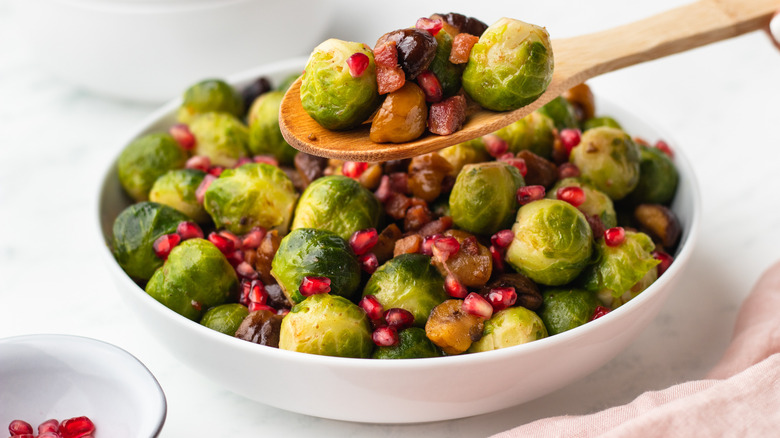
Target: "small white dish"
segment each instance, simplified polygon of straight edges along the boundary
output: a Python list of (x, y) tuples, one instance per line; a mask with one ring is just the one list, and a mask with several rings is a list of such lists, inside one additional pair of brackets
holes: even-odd
[(0, 427), (5, 427), (15, 419), (26, 421), (36, 430), (38, 424), (52, 418), (60, 420), (86, 415), (96, 424), (96, 436), (115, 438), (155, 437), (160, 433), (166, 417), (167, 407), (165, 396), (157, 380), (139, 360), (121, 348), (105, 342), (89, 338), (69, 335), (41, 334), (0, 339)]

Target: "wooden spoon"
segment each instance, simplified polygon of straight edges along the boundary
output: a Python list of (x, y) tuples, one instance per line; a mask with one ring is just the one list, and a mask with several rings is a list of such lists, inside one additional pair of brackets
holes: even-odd
[(555, 66), (552, 81), (544, 94), (534, 102), (520, 109), (508, 112), (481, 110), (470, 116), (462, 129), (451, 135), (443, 136), (428, 134), (414, 141), (400, 144), (372, 142), (369, 138), (369, 125), (347, 131), (331, 131), (322, 127), (305, 112), (300, 101), (300, 79), (293, 84), (285, 95), (280, 108), (280, 124), (283, 135), (289, 144), (306, 153), (325, 157), (356, 161), (373, 162), (407, 158), (434, 151), (493, 132), (522, 118), (570, 88), (600, 74), (677, 53), (760, 29), (767, 25), (774, 11), (780, 8), (780, 0), (701, 0), (640, 21), (588, 35), (552, 41)]

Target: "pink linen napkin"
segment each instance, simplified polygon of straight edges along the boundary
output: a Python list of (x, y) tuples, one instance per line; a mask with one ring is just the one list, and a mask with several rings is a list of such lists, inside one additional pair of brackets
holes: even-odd
[(780, 437), (780, 261), (765, 272), (743, 304), (737, 319), (733, 340), (721, 360), (704, 379), (675, 385), (663, 390), (646, 392), (629, 403), (589, 415), (552, 417), (535, 421), (496, 435), (493, 438), (539, 437), (750, 437)]

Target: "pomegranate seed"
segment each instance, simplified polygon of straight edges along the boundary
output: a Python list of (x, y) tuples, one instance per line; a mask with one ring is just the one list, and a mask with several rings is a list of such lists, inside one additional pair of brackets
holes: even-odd
[(396, 329), (392, 327), (386, 326), (375, 328), (372, 334), (372, 339), (374, 343), (378, 346), (383, 347), (392, 346), (398, 343), (398, 334)]
[(455, 298), (464, 298), (468, 295), (468, 291), (465, 286), (461, 283), (459, 281), (456, 277), (451, 274), (446, 276), (444, 284), (445, 290), (449, 295)]
[(34, 434), (20, 434), (16, 435), (12, 435), (12, 437), (10, 438), (36, 438)]
[(655, 145), (655, 147), (667, 155), (670, 159), (674, 159), (674, 152), (666, 142), (662, 140), (658, 140)]
[(169, 128), (169, 133), (183, 149), (188, 151), (194, 149), (196, 142), (196, 138), (191, 132), (186, 124), (182, 124), (178, 123), (180, 124), (175, 124)]
[(504, 140), (494, 134), (489, 134), (482, 137), (487, 151), (492, 157), (500, 157), (508, 151), (508, 143)]
[(209, 168), (208, 173), (216, 177), (219, 177), (224, 170), (225, 168), (222, 166), (213, 166)]
[(579, 177), (581, 173), (578, 167), (572, 163), (562, 163), (558, 168), (558, 178), (561, 179)]
[(357, 52), (350, 56), (346, 61), (349, 68), (350, 74), (353, 78), (361, 77), (362, 75), (369, 65), (370, 61), (367, 55), (361, 52)]
[(582, 188), (573, 186), (559, 188), (556, 193), (556, 197), (560, 200), (565, 201), (578, 208), (585, 200), (585, 193)]
[(307, 297), (313, 295), (323, 293), (329, 293), (330, 291), (331, 280), (327, 277), (307, 276), (304, 277), (300, 286), (299, 290), (302, 295)]
[(195, 310), (200, 311), (202, 310), (202, 303), (199, 302), (195, 300), (191, 300), (191, 302), (190, 304)]
[(384, 313), (382, 305), (374, 295), (366, 295), (360, 300), (359, 305), (366, 313), (370, 320), (375, 320), (380, 319)]
[(345, 161), (342, 165), (342, 175), (355, 179), (359, 178), (366, 170), (368, 167), (368, 163), (366, 162)]
[(502, 161), (515, 167), (519, 170), (520, 174), (524, 177), (526, 176), (528, 171), (526, 163), (524, 159), (520, 158), (513, 157), (507, 157), (511, 154), (507, 154), (499, 158), (499, 161)]
[(487, 295), (487, 299), (495, 311), (500, 311), (514, 305), (517, 299), (517, 294), (514, 287), (497, 287), (490, 290)]
[(196, 199), (199, 204), (203, 204), (204, 198), (205, 193), (213, 181), (216, 180), (216, 177), (210, 174), (207, 174), (196, 190)]
[(505, 229), (499, 231), (492, 236), (491, 237), (491, 243), (497, 247), (501, 248), (505, 248), (509, 246), (514, 238), (514, 234), (511, 229)]
[(433, 252), (433, 256), (439, 259), (443, 262), (446, 262), (452, 255), (457, 254), (460, 249), (460, 244), (456, 238), (451, 236), (443, 236), (445, 237), (440, 237), (434, 240), (432, 248)]
[(254, 302), (250, 302), (247, 307), (249, 312), (254, 312), (262, 310), (266, 310), (273, 313), (276, 313), (276, 309), (266, 304), (258, 303)]
[(257, 280), (249, 281), (245, 279), (242, 279), (240, 284), (241, 292), (239, 299), (239, 303), (244, 305), (248, 305), (250, 301), (249, 298), (249, 293), (250, 295), (252, 284)]
[(383, 175), (380, 180), (379, 186), (374, 193), (375, 197), (382, 203), (386, 202), (390, 197), (392, 193), (390, 177), (387, 175)]
[(559, 135), (561, 144), (565, 149), (568, 156), (571, 152), (573, 148), (580, 144), (581, 138), (581, 132), (577, 129), (569, 129), (568, 128), (561, 130)]
[(285, 308), (281, 308), (276, 311), (276, 314), (282, 316), (286, 316), (290, 311), (290, 309)]
[(193, 156), (187, 160), (185, 164), (185, 168), (190, 169), (195, 169), (200, 170), (204, 172), (208, 172), (211, 166), (211, 161), (209, 157), (205, 156)]
[(258, 248), (261, 244), (266, 234), (266, 230), (261, 227), (255, 227), (248, 233), (244, 235), (241, 241), (241, 247), (248, 249), (254, 249)]
[(358, 260), (363, 270), (369, 274), (373, 274), (377, 270), (378, 266), (378, 259), (374, 253), (368, 253), (360, 256)]
[(486, 319), (491, 319), (493, 312), (493, 307), (485, 298), (475, 292), (471, 292), (466, 297), (460, 307), (467, 313)]
[(237, 273), (241, 278), (254, 279), (258, 277), (258, 273), (250, 264), (245, 261), (241, 261), (235, 268)]
[(661, 250), (655, 250), (652, 254), (655, 259), (660, 260), (660, 262), (657, 266), (657, 275), (660, 277), (669, 267), (673, 261), (673, 257), (667, 253)]
[(182, 239), (179, 235), (174, 233), (161, 236), (154, 241), (153, 245), (153, 249), (157, 257), (166, 261), (172, 249), (180, 243)]
[(176, 232), (181, 238), (182, 240), (186, 240), (194, 238), (203, 238), (204, 234), (200, 226), (193, 222), (187, 221), (183, 221), (178, 224)]
[(95, 427), (92, 421), (86, 416), (64, 419), (60, 425), (60, 433), (63, 438), (79, 438), (92, 433), (95, 431)]
[(414, 315), (409, 311), (405, 309), (399, 308), (392, 308), (384, 313), (384, 318), (388, 326), (396, 328), (398, 330), (402, 330), (406, 328), (411, 327), (414, 322)]
[(597, 306), (592, 316), (589, 321), (592, 321), (601, 317), (607, 314), (611, 311), (609, 308), (602, 306)]
[(14, 420), (9, 424), (8, 429), (11, 435), (13, 436), (25, 434), (32, 434), (33, 430), (32, 426), (28, 423), (24, 421), (16, 419), (18, 420)]
[(349, 244), (351, 248), (356, 255), (363, 255), (373, 247), (378, 241), (378, 231), (374, 228), (367, 228), (369, 229), (360, 230), (353, 233), (349, 240)]
[(532, 185), (530, 186), (526, 186), (520, 187), (517, 191), (516, 195), (517, 201), (520, 205), (525, 205), (531, 202), (545, 198), (546, 192), (544, 186), (538, 185)]
[(606, 230), (604, 225), (601, 219), (596, 215), (586, 215), (586, 219), (590, 226), (592, 231), (592, 235), (597, 239), (604, 235), (605, 230)]
[(443, 97), (443, 91), (440, 82), (434, 73), (428, 70), (418, 74), (417, 81), (418, 84), (425, 94), (426, 102), (433, 103), (441, 101)]
[(253, 161), (256, 163), (260, 163), (272, 165), (278, 168), (279, 164), (279, 163), (277, 159), (273, 156), (269, 155), (257, 155), (253, 157)]
[(249, 164), (254, 162), (253, 159), (252, 159), (244, 157), (242, 159), (241, 157), (233, 167), (234, 168), (238, 168), (246, 164)]
[(215, 232), (211, 232), (208, 236), (208, 240), (212, 243), (224, 254), (229, 254), (236, 250), (235, 248), (233, 240)]
[(59, 421), (55, 419), (49, 419), (38, 425), (38, 433), (41, 434), (48, 432), (59, 433)]
[(242, 239), (241, 239), (234, 234), (226, 230), (223, 230), (218, 232), (218, 234), (232, 241), (233, 243), (233, 247), (236, 249), (241, 249), (242, 247)]
[(249, 282), (249, 291), (247, 297), (248, 302), (251, 302), (261, 304), (266, 304), (268, 296), (263, 284), (260, 280), (256, 279)]
[[(43, 432), (38, 435), (34, 438), (61, 438), (61, 434), (54, 432)], [(23, 435), (17, 438), (20, 438), (28, 436), (31, 438), (34, 436), (32, 435)], [(86, 435), (81, 438), (93, 437), (91, 436), (93, 435)]]
[(622, 244), (625, 240), (625, 229), (621, 227), (615, 227), (608, 229), (604, 232), (604, 236), (605, 244), (610, 247), (616, 247)]
[(500, 250), (495, 246), (491, 245), (489, 249), (492, 258), (493, 264), (493, 269), (499, 272), (504, 272), (504, 265), (503, 256)]
[(422, 254), (430, 256), (434, 255), (433, 254), (433, 245), (436, 240), (442, 237), (441, 233), (428, 236), (424, 237), (421, 246), (420, 250)]
[(415, 26), (418, 29), (428, 31), (432, 36), (436, 36), (443, 27), (443, 22), (440, 20), (423, 17), (418, 19)]
[(235, 268), (245, 261), (244, 251), (239, 250), (235, 250), (229, 254), (225, 254), (226, 257), (230, 264)]
[(515, 158), (515, 156), (512, 152), (508, 152), (498, 157), (497, 156), (497, 160), (502, 161), (504, 161)]

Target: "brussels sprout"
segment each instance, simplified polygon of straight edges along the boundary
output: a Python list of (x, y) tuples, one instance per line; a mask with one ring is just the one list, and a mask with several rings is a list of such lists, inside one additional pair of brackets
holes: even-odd
[(534, 312), (523, 307), (511, 307), (495, 313), (489, 320), (485, 321), (482, 338), (472, 344), (468, 351), (470, 353), (494, 350), (518, 345), (545, 338), (548, 334), (542, 319)]
[(316, 294), (295, 305), (282, 321), (280, 332), (279, 348), (287, 350), (313, 354), (344, 357), (367, 358), (371, 356), (374, 345), (372, 341), (370, 324), (366, 313), (359, 307), (343, 297), (327, 294)]
[(514, 269), (538, 283), (552, 286), (565, 284), (573, 280), (583, 269), (589, 261), (592, 251), (592, 230), (583, 213), (565, 201), (543, 199), (524, 205), (518, 210), (516, 222), (512, 228), (515, 237), (507, 249), (506, 260)]
[(516, 196), (517, 188), (524, 186), (524, 180), (517, 168), (504, 162), (494, 161), (464, 166), (457, 178), (449, 198), (449, 205), (454, 223), (460, 228), (475, 234), (492, 234), (511, 225), (518, 207)]
[(226, 167), (234, 167), (240, 158), (248, 157), (248, 150), (249, 132), (247, 127), (235, 117), (226, 113), (206, 113), (196, 118), (188, 127), (196, 139), (196, 143), (193, 152), (196, 155), (206, 156), (211, 160), (211, 164)]
[(543, 305), (540, 315), (550, 335), (554, 335), (575, 328), (588, 322), (593, 315), (596, 307), (600, 304), (594, 293), (583, 289), (571, 288), (556, 288), (547, 290), (543, 294)]
[(490, 157), (485, 148), (484, 141), (480, 138), (461, 143), (439, 150), (438, 154), (449, 162), (452, 167), (451, 176), (457, 176), (465, 165), (488, 161)]
[(444, 98), (452, 96), (458, 93), (461, 88), (461, 80), (463, 69), (466, 67), (462, 64), (454, 64), (449, 61), (450, 54), (452, 47), (452, 37), (446, 32), (438, 32), (435, 37), (437, 44), (435, 55), (433, 60), (428, 68), (437, 78), (442, 88)]
[(371, 358), (378, 359), (403, 359), (420, 358), (437, 357), (442, 356), (442, 351), (432, 342), (427, 337), (424, 329), (416, 327), (411, 327), (398, 332), (399, 340), (396, 345), (376, 348)]
[(544, 28), (507, 18), (503, 18), (487, 28), (473, 47), (462, 78), (464, 89), (468, 95), (483, 107), (491, 110), (500, 111), (514, 110), (533, 102), (544, 92), (552, 79), (553, 65), (553, 54), (549, 35)]
[(169, 134), (161, 133), (155, 133), (136, 139), (124, 148), (118, 159), (117, 166), (119, 181), (127, 193), (136, 201), (143, 201), (148, 200), (148, 193), (155, 181), (169, 170), (183, 168), (187, 159), (187, 154)]
[(249, 133), (249, 151), (254, 155), (273, 155), (280, 163), (290, 165), (298, 151), (288, 144), (282, 135), (279, 125), (279, 108), (285, 92), (279, 91), (270, 91), (259, 96), (252, 105), (248, 113)]
[(613, 118), (608, 116), (602, 116), (598, 117), (594, 117), (587, 120), (583, 123), (583, 131), (599, 127), (609, 127), (617, 129), (623, 129), (621, 125)]
[(558, 96), (540, 108), (538, 112), (549, 117), (553, 120), (555, 126), (559, 131), (563, 129), (576, 129), (579, 127), (575, 110), (571, 103), (561, 96)]
[(298, 303), (304, 300), (304, 296), (300, 293), (299, 288), (304, 277), (309, 276), (328, 277), (331, 281), (331, 294), (342, 296), (350, 299), (355, 297), (360, 282), (361, 274), (360, 266), (346, 241), (331, 231), (306, 228), (300, 228), (292, 231), (281, 240), (279, 247), (272, 261), (271, 273), (292, 303)]
[(286, 92), (292, 85), (296, 80), (301, 77), (301, 74), (295, 73), (286, 77), (276, 88), (276, 90), (287, 93)]
[(580, 169), (582, 176), (588, 180), (599, 190), (605, 193), (614, 200), (620, 200), (633, 190), (639, 182), (640, 162), (640, 155), (638, 146), (634, 143), (630, 136), (621, 130), (609, 127), (597, 127), (583, 133), (580, 144), (571, 150), (570, 161)]
[(233, 337), (237, 330), (249, 312), (246, 306), (236, 303), (229, 304), (224, 304), (213, 307), (206, 311), (201, 320), (200, 324), (211, 329)]
[(163, 260), (157, 257), (153, 248), (154, 241), (163, 235), (175, 233), (179, 222), (190, 220), (187, 216), (170, 207), (152, 202), (143, 202), (129, 206), (123, 210), (115, 220), (113, 226), (113, 254), (122, 269), (132, 278), (145, 281), (152, 277), (156, 269), (163, 265)]
[(515, 153), (525, 150), (529, 150), (535, 154), (547, 159), (551, 159), (555, 140), (555, 127), (552, 118), (535, 111), (527, 116), (499, 130), (495, 134), (506, 141), (509, 147), (510, 152)]
[(415, 318), (414, 326), (423, 327), (432, 309), (447, 299), (448, 297), (444, 290), (444, 279), (430, 263), (430, 257), (420, 254), (404, 254), (393, 258), (381, 266), (370, 278), (363, 292), (363, 296), (374, 295), (382, 305), (384, 309), (397, 308), (402, 308), (412, 313)]
[(595, 216), (599, 218), (606, 229), (617, 226), (617, 215), (611, 198), (594, 187), (578, 178), (566, 178), (558, 181), (555, 185), (547, 194), (547, 198), (552, 199), (556, 199), (556, 194), (559, 189), (566, 187), (578, 187), (582, 189), (585, 195), (585, 200), (578, 208), (587, 216)]
[(196, 193), (206, 174), (202, 171), (194, 169), (178, 169), (167, 172), (156, 180), (149, 193), (149, 197), (151, 201), (170, 206), (182, 212), (198, 223), (204, 223), (208, 221), (209, 217), (202, 204), (197, 200)]
[(182, 103), (177, 112), (177, 118), (179, 122), (188, 124), (192, 122), (198, 115), (210, 112), (222, 112), (230, 114), (236, 117), (240, 117), (243, 113), (243, 100), (240, 94), (231, 86), (222, 80), (214, 79), (209, 79), (197, 83), (191, 86), (184, 92)]
[(296, 208), (291, 228), (314, 228), (332, 231), (346, 240), (356, 231), (368, 228), (374, 228), (378, 226), (381, 210), (379, 203), (375, 196), (354, 179), (339, 175), (332, 175), (319, 178), (312, 182), (303, 192)]
[(598, 300), (605, 306), (614, 309), (626, 303), (637, 296), (658, 279), (657, 268), (655, 268), (648, 271), (647, 274), (622, 295), (618, 297), (613, 296), (612, 291), (608, 289), (602, 289), (596, 293)]
[[(586, 290), (597, 293), (601, 296), (608, 293), (615, 299), (620, 299), (651, 271), (656, 271), (655, 267), (661, 262), (652, 255), (655, 246), (650, 237), (643, 233), (626, 230), (624, 242), (615, 247), (608, 246), (603, 239), (597, 243), (596, 248), (595, 262), (584, 271), (580, 280)], [(651, 274), (639, 288), (640, 292), (655, 279), (657, 275)], [(622, 304), (623, 301), (615, 304)], [(633, 297), (628, 295), (628, 299)]]
[(640, 172), (638, 184), (634, 190), (628, 195), (627, 199), (631, 202), (637, 204), (645, 203), (664, 204), (670, 203), (676, 192), (679, 176), (676, 167), (668, 156), (657, 148), (639, 145), (640, 151)]
[(268, 229), (274, 228), (283, 234), (287, 231), (297, 196), (292, 183), (285, 173), (277, 167), (262, 163), (249, 163), (234, 169), (227, 169), (209, 186), (204, 195), (204, 206), (218, 228), (225, 228), (236, 234), (244, 234), (258, 226)]
[(207, 240), (195, 238), (184, 241), (172, 249), (165, 264), (156, 270), (146, 286), (147, 293), (170, 309), (194, 321), (200, 320), (205, 309), (223, 304), (238, 287), (238, 280), (234, 269), (216, 246)]
[[(354, 128), (367, 119), (380, 103), (376, 78), (376, 69), (372, 51), (363, 44), (330, 39), (315, 48), (306, 65), (300, 90), (302, 104), (307, 113), (323, 127), (333, 130), (342, 130)], [(353, 77), (346, 63), (349, 57), (357, 53), (364, 53), (369, 59), (369, 65), (359, 77)]]

